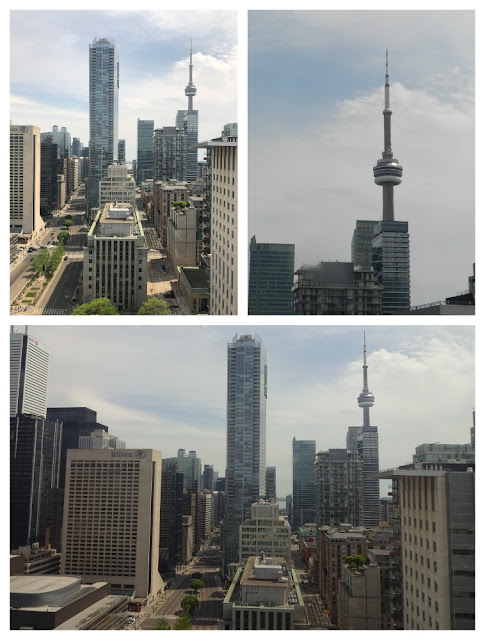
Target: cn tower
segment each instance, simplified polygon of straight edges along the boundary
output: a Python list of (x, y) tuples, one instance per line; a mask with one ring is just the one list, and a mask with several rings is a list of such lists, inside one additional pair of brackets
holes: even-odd
[(192, 80), (192, 71), (193, 67), (192, 60), (192, 40), (191, 38), (190, 52), (189, 75), (189, 81), (185, 89), (185, 94), (188, 98), (188, 111), (193, 111), (193, 98), (196, 94), (197, 90)]
[(398, 159), (393, 157), (391, 142), (391, 118), (392, 112), (390, 108), (390, 90), (388, 68), (388, 52), (386, 49), (385, 101), (385, 107), (383, 112), (384, 118), (384, 150), (382, 153), (382, 159), (378, 159), (377, 164), (373, 167), (374, 179), (376, 184), (383, 187), (383, 222), (390, 222), (394, 221), (394, 211), (393, 192), (394, 186), (400, 185), (403, 172), (403, 168), (399, 164)]
[(367, 371), (368, 367), (366, 359), (366, 352), (365, 331), (364, 333), (364, 347), (363, 356), (364, 360), (363, 369), (363, 382), (364, 384), (363, 389), (358, 398), (358, 404), (363, 410), (363, 427), (370, 427), (370, 409), (374, 404), (374, 397), (369, 390), (368, 386)]

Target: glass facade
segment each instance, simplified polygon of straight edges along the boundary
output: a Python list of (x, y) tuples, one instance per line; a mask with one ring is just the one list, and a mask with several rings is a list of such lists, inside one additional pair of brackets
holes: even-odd
[(243, 335), (228, 344), (227, 430), (226, 504), (223, 539), (224, 543), (223, 553), (224, 567), (229, 563), (237, 561), (239, 549), (239, 526), (251, 515), (251, 505), (265, 495), (266, 445), (266, 418), (267, 374), (266, 353), (259, 336)]
[(351, 250), (351, 261), (356, 266), (361, 266), (372, 267), (372, 242), (374, 235), (374, 230), (379, 221), (367, 220), (357, 220), (352, 239)]
[(297, 440), (294, 437), (292, 442), (293, 450), (293, 510), (292, 529), (293, 531), (307, 522), (315, 522), (316, 510), (316, 481), (315, 474), (316, 440)]
[(294, 278), (294, 263), (295, 245), (291, 244), (257, 243), (254, 235), (250, 244), (248, 308), (248, 315), (293, 315), (293, 296), (292, 289)]
[(153, 179), (153, 144), (154, 124), (154, 120), (144, 120), (138, 119), (137, 124), (137, 152), (136, 175), (136, 180), (139, 185), (146, 179)]
[(381, 222), (377, 225), (375, 235), (372, 244), (372, 261), (378, 284), (383, 286), (382, 297), (382, 315), (397, 314), (410, 310), (410, 246), (408, 228), (408, 222)]

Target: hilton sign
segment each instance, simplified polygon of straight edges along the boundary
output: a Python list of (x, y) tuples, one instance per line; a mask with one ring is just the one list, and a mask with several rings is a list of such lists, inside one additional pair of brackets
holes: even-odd
[(111, 453), (111, 457), (122, 458), (133, 458), (142, 459), (146, 457), (146, 452), (142, 450), (138, 450), (134, 452), (127, 452), (120, 450), (118, 451), (112, 451)]

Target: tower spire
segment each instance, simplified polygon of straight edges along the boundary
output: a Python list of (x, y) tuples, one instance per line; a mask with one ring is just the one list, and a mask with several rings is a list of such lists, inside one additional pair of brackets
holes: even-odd
[(197, 90), (192, 80), (192, 73), (193, 69), (192, 58), (192, 39), (191, 37), (190, 47), (190, 51), (189, 74), (189, 81), (185, 89), (185, 94), (188, 98), (188, 111), (193, 111), (193, 98), (196, 94)]
[(358, 404), (363, 410), (363, 426), (366, 427), (370, 426), (370, 409), (374, 404), (374, 397), (369, 390), (367, 372), (368, 368), (366, 354), (366, 348), (365, 331), (364, 333), (363, 363), (363, 389), (358, 398)]
[(401, 179), (403, 171), (397, 159), (393, 157), (391, 142), (391, 118), (392, 112), (390, 108), (390, 90), (388, 60), (388, 50), (386, 50), (385, 100), (383, 113), (384, 117), (384, 150), (382, 154), (382, 159), (379, 159), (373, 169), (375, 183), (383, 187), (383, 220), (387, 222), (394, 220), (393, 188), (401, 183)]

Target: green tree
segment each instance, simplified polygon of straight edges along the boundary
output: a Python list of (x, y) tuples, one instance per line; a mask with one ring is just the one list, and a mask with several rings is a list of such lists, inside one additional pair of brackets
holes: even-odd
[(73, 220), (73, 216), (70, 214), (66, 214), (65, 218), (63, 219), (68, 220)]
[(188, 613), (185, 611), (176, 621), (174, 626), (174, 630), (191, 630), (192, 628), (191, 622)]
[(55, 249), (50, 256), (49, 263), (46, 268), (46, 273), (49, 278), (54, 274), (60, 263), (65, 252), (63, 244), (59, 244)]
[(64, 244), (67, 242), (70, 236), (70, 234), (68, 230), (64, 230), (60, 231), (57, 237), (59, 241), (63, 243)]
[(195, 572), (192, 574), (192, 578), (196, 579), (201, 580), (203, 576), (201, 572)]
[(202, 588), (205, 586), (203, 581), (199, 579), (193, 579), (190, 583), (190, 588), (197, 592)]
[(32, 263), (31, 269), (37, 277), (41, 272), (47, 272), (50, 262), (50, 255), (47, 249), (44, 247), (37, 252)]
[(73, 311), (72, 315), (119, 315), (117, 308), (114, 306), (108, 298), (98, 298), (100, 299), (95, 299), (89, 303), (83, 304), (78, 307)]
[(358, 555), (350, 556), (352, 555), (347, 555), (342, 558), (344, 563), (348, 565), (352, 569), (357, 569), (367, 563), (367, 557), (362, 555)]
[(189, 613), (193, 613), (197, 607), (198, 605), (198, 601), (197, 596), (193, 595), (186, 595), (181, 602), (181, 606), (183, 610), (187, 611)]
[(70, 228), (74, 224), (73, 220), (66, 219), (65, 218), (63, 223), (66, 228)]
[(153, 628), (155, 630), (171, 630), (171, 627), (169, 623), (166, 618), (163, 617), (158, 620)]
[(171, 204), (172, 208), (178, 211), (179, 211), (188, 207), (188, 202), (186, 201), (172, 201)]
[(148, 298), (141, 306), (137, 314), (140, 315), (170, 315), (170, 308), (167, 302), (152, 296)]

